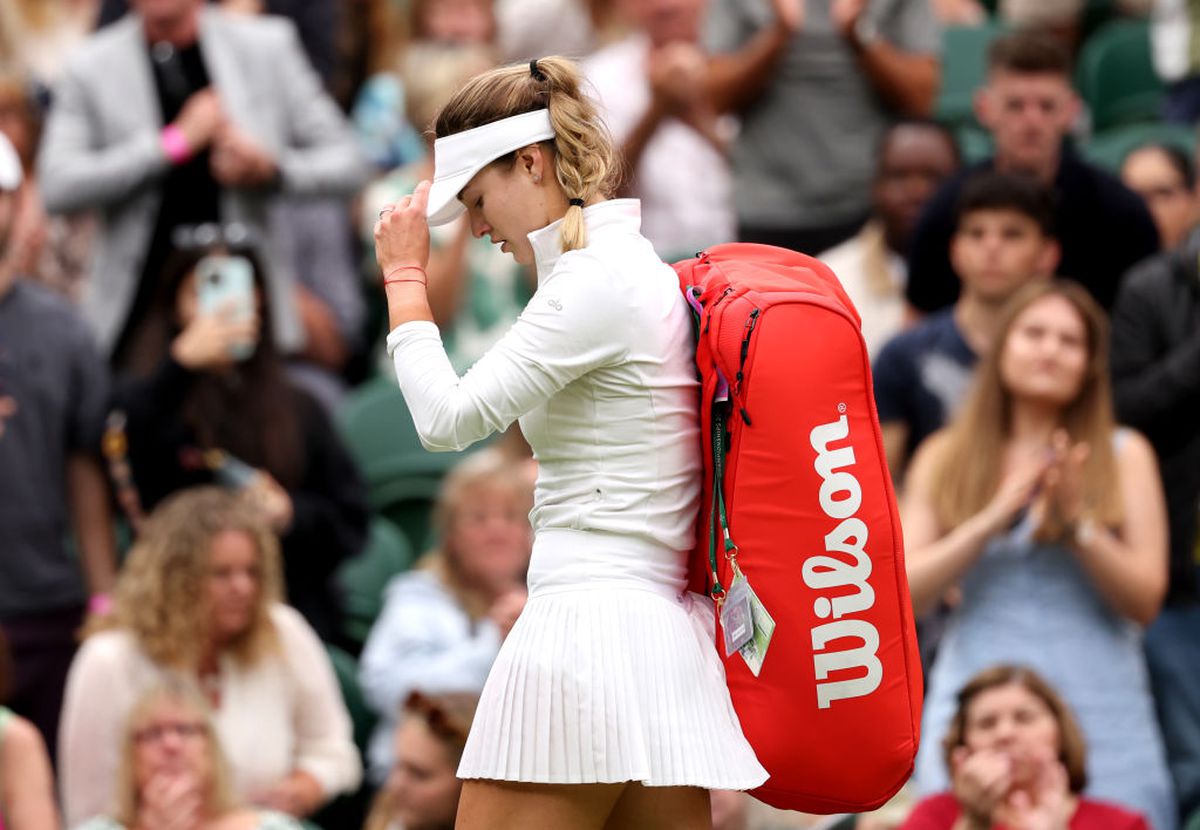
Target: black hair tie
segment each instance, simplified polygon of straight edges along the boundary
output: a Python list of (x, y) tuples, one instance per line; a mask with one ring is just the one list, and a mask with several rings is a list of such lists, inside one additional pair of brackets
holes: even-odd
[(573, 198), (568, 200), (570, 206), (584, 207), (584, 200), (579, 198)]
[(540, 82), (546, 81), (547, 77), (544, 73), (538, 66), (538, 62), (536, 58), (531, 60), (529, 64), (531, 76), (536, 80)]

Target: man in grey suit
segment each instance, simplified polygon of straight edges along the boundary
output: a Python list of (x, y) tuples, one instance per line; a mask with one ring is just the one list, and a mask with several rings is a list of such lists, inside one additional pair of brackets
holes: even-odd
[(280, 349), (294, 353), (303, 346), (304, 332), (296, 311), (290, 262), (268, 230), (268, 209), (280, 194), (309, 196), (350, 194), (362, 183), (367, 172), (348, 126), (303, 54), (292, 23), (283, 19), (229, 14), (196, 0), (133, 0), (131, 14), (94, 35), (71, 57), (55, 95), (39, 158), (39, 178), (47, 208), (55, 213), (99, 209), (104, 220), (99, 248), (82, 306), (103, 350), (120, 366), (129, 336), (151, 299), (177, 227), (207, 223), (238, 224), (264, 242), (274, 327)]

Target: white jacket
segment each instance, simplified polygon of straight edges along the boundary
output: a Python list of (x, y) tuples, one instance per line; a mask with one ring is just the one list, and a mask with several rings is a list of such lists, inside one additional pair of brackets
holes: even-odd
[(559, 222), (529, 234), (536, 258), (538, 290), (508, 333), (460, 379), (449, 365), (434, 323), (415, 321), (396, 327), (387, 340), (401, 388), (423, 443), (430, 450), (459, 450), (518, 420), (540, 466), (531, 519), (535, 532), (553, 529), (593, 531), (630, 537), (675, 551), (691, 549), (701, 481), (697, 378), (690, 316), (673, 271), (661, 261), (640, 231), (640, 206), (637, 200), (612, 200), (584, 209), (589, 244), (583, 249), (560, 254)]

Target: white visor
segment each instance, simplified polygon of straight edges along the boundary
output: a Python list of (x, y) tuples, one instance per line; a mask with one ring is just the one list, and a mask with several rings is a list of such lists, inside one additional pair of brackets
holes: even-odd
[(429, 194), (427, 217), (430, 225), (443, 225), (457, 218), (466, 209), (457, 197), (473, 176), (491, 162), (520, 148), (555, 136), (548, 110), (541, 109), (495, 121), (463, 132), (436, 139), (434, 148), (435, 162), (434, 179)]

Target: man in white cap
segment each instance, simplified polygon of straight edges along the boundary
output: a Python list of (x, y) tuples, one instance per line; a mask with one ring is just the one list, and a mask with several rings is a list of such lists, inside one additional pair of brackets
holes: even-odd
[[(115, 547), (107, 487), (98, 452), (107, 406), (107, 370), (75, 309), (65, 299), (33, 281), (20, 279), (13, 260), (12, 230), (23, 169), (10, 142), (0, 133), (0, 628), (6, 636), (14, 659), (13, 687), (7, 705), (36, 724), (53, 753), (63, 689), (85, 610), (104, 611), (115, 574)], [(64, 542), (73, 525), (78, 556)]]

